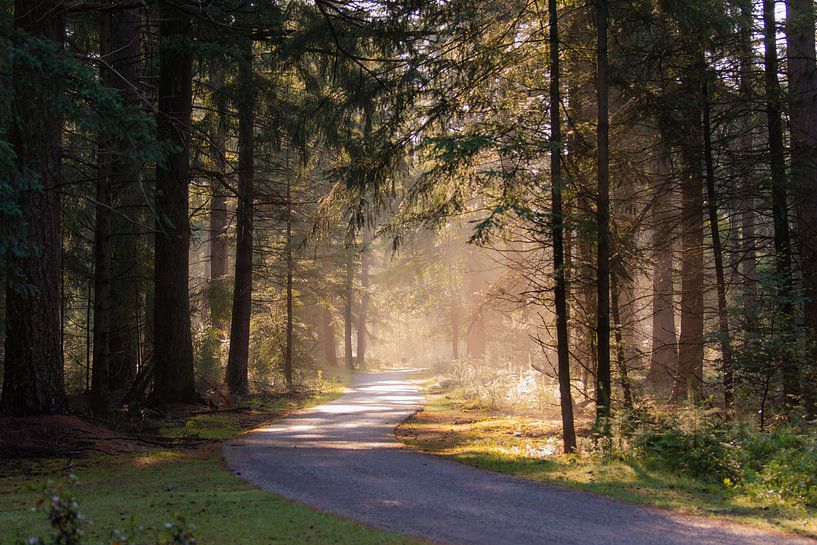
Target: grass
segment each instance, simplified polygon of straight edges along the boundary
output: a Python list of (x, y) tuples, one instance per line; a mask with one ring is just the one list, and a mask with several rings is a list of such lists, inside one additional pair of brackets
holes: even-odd
[[(86, 532), (89, 543), (107, 543), (113, 529), (127, 530), (138, 524), (149, 530), (158, 529), (178, 515), (192, 526), (198, 543), (216, 545), (323, 545), (338, 544), (361, 545), (419, 545), (419, 541), (393, 535), (317, 511), (255, 488), (231, 473), (224, 465), (219, 444), (212, 442), (196, 449), (159, 449), (148, 452), (95, 457), (72, 461), (63, 459), (4, 462), (0, 469), (0, 544), (12, 544), (16, 538), (46, 534), (48, 530), (44, 515), (31, 511), (48, 480), (63, 481), (70, 474), (76, 475), (79, 483), (75, 490), (83, 515), (92, 522)], [(253, 419), (242, 418), (243, 413), (229, 412), (199, 415), (185, 421), (175, 422), (162, 429), (164, 434), (217, 439), (235, 436), (263, 415), (268, 421), (272, 415), (321, 402), (338, 395), (343, 387), (342, 382), (335, 382), (329, 390), (313, 396), (284, 400), (264, 400), (255, 402)]]
[(478, 467), (542, 482), (564, 486), (641, 504), (672, 509), (695, 515), (716, 516), (759, 527), (817, 536), (817, 512), (780, 501), (762, 502), (718, 484), (703, 482), (681, 476), (643, 461), (628, 459), (609, 459), (588, 455), (561, 455), (561, 429), (559, 420), (538, 419), (528, 416), (513, 416), (476, 408), (449, 392), (427, 394), (428, 405), (398, 429), (398, 437), (414, 448)]
[(271, 419), (283, 416), (295, 410), (316, 406), (332, 400), (341, 394), (353, 375), (349, 370), (333, 370), (319, 381), (316, 389), (290, 395), (276, 395), (250, 398), (242, 403), (238, 409), (225, 411), (213, 411), (180, 418), (170, 418), (153, 423), (159, 435), (169, 438), (192, 438), (206, 440), (222, 441), (235, 436), (245, 430), (254, 428)]

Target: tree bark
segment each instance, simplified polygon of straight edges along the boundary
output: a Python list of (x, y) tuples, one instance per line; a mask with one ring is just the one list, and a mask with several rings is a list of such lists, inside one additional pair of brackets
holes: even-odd
[[(755, 249), (755, 222), (754, 183), (752, 179), (753, 168), (742, 167), (738, 207), (740, 211), (740, 231), (739, 266), (743, 299), (746, 307), (752, 310), (755, 305), (758, 288), (757, 259)], [(754, 64), (754, 57), (752, 37), (754, 28), (753, 0), (742, 0), (740, 4), (740, 24), (739, 28), (740, 40), (740, 97), (745, 109), (742, 125), (743, 132), (739, 140), (740, 152), (748, 156), (754, 150), (754, 110), (753, 105), (754, 97), (752, 72)]]
[(673, 296), (673, 244), (675, 219), (672, 208), (672, 179), (673, 169), (671, 152), (663, 136), (659, 136), (658, 149), (655, 161), (655, 168), (658, 184), (655, 191), (652, 210), (653, 236), (652, 307), (652, 346), (649, 372), (647, 378), (649, 383), (659, 388), (669, 388), (677, 371), (678, 355)]
[[(61, 181), (60, 164), (63, 117), (58, 98), (63, 92), (65, 82), (61, 76), (31, 64), (24, 54), (16, 59), (12, 67), (13, 78), (12, 123), (10, 141), (16, 152), (18, 170), (38, 184), (38, 188), (20, 187), (19, 205), (23, 215), (28, 239), (37, 250), (31, 254), (14, 260), (20, 276), (8, 282), (6, 294), (6, 339), (3, 389), (0, 408), (6, 414), (20, 415), (57, 414), (67, 411), (61, 343), (60, 305), (61, 249), (60, 219), (61, 205), (57, 188)], [(42, 38), (50, 42), (61, 55), (64, 40), (65, 14), (62, 2), (47, 2), (39, 0), (15, 0), (15, 28), (30, 36)], [(40, 48), (20, 36), (18, 46), (33, 50), (31, 54), (35, 59)]]
[(370, 237), (364, 236), (361, 251), (361, 293), (360, 306), (358, 316), (357, 339), (357, 358), (358, 364), (361, 369), (365, 368), (365, 354), (367, 343), (367, 323), (370, 298), (369, 289), (370, 291), (370, 250), (368, 246), (371, 242)]
[(291, 179), (287, 177), (286, 196), (286, 304), (287, 317), (286, 326), (286, 342), (284, 362), (284, 373), (285, 379), (288, 389), (291, 389), (293, 384), (293, 265), (292, 242), (292, 211), (291, 188)]
[[(791, 184), (797, 222), (797, 238), (800, 254), (800, 260), (806, 299), (804, 310), (807, 325), (813, 334), (817, 334), (817, 61), (815, 53), (815, 8), (812, 0), (787, 0), (786, 32), (789, 70), (791, 152)], [(791, 383), (789, 395), (796, 394)]]
[(451, 327), (452, 331), (452, 360), (459, 360), (459, 339), (460, 327), (459, 304), (458, 287), (454, 279), (453, 269), (453, 265), (449, 263), (448, 268), (449, 295), (450, 297), (449, 306)]
[(226, 232), (227, 224), (226, 195), (226, 179), (228, 166), (226, 156), (226, 143), (228, 131), (228, 121), (226, 93), (224, 87), (226, 59), (220, 58), (214, 61), (210, 68), (210, 77), (216, 108), (216, 121), (212, 138), (212, 149), (216, 170), (216, 177), (211, 186), (211, 195), (209, 220), (210, 242), (210, 280), (214, 281), (228, 274), (228, 253)]
[(552, 211), (551, 216), (551, 232), (553, 245), (554, 273), (555, 278), (554, 293), (556, 312), (558, 371), (561, 416), (563, 428), (563, 452), (568, 453), (576, 452), (576, 442), (570, 374), (567, 295), (564, 253), (564, 215), (562, 199), (561, 150), (562, 143), (561, 124), (560, 57), (557, 0), (548, 0), (549, 22), (550, 72), (550, 106), (551, 127), (550, 150), (551, 188)]
[(336, 335), (335, 326), (333, 316), (332, 309), (329, 303), (323, 304), (321, 324), (322, 339), (324, 358), (327, 364), (331, 366), (338, 366)]
[[(788, 219), (788, 182), (786, 176), (785, 154), (782, 117), (782, 95), (778, 75), (777, 41), (776, 37), (775, 0), (763, 0), (765, 81), (766, 103), (772, 189), (772, 209), (778, 293), (780, 308), (784, 320), (793, 318), (793, 290), (791, 240)], [(800, 395), (798, 370), (795, 359), (791, 357), (784, 357), (781, 363), (784, 396), (787, 405), (793, 404)], [(797, 171), (792, 163), (792, 175)], [(812, 45), (814, 41), (812, 28)], [(796, 114), (793, 109), (792, 118)]]
[(226, 329), (229, 318), (229, 306), (225, 304), (229, 263), (227, 228), (228, 224), (227, 213), (227, 175), (226, 142), (228, 134), (228, 121), (226, 93), (224, 87), (226, 58), (220, 57), (212, 62), (210, 68), (210, 81), (213, 88), (216, 120), (212, 136), (212, 152), (214, 159), (216, 176), (211, 182), (211, 194), (209, 214), (209, 227), (210, 264), (208, 292), (210, 321), (213, 326), (221, 330)]
[(678, 372), (670, 399), (676, 402), (682, 399), (696, 400), (701, 397), (704, 347), (703, 256), (704, 228), (703, 221), (703, 183), (701, 171), (701, 137), (700, 86), (685, 80), (684, 85), (688, 101), (684, 131), (688, 138), (681, 150), (684, 173), (681, 189), (682, 208), (681, 215), (682, 248), (681, 263), (681, 318), (679, 344)]
[[(93, 339), (92, 404), (95, 410), (104, 410), (109, 400), (109, 383), (111, 308), (112, 250), (111, 178), (115, 153), (114, 136), (103, 132), (99, 137), (97, 160), (98, 164), (96, 185), (94, 259)], [(100, 19), (100, 72), (101, 80), (106, 87), (112, 88), (116, 75), (113, 71), (110, 56), (115, 49), (112, 17), (111, 13), (103, 13)]]
[(157, 129), (160, 141), (171, 143), (177, 148), (156, 166), (156, 204), (157, 218), (155, 247), (154, 342), (154, 385), (151, 399), (157, 403), (198, 401), (198, 395), (195, 391), (189, 293), (189, 252), (190, 230), (188, 216), (190, 136), (191, 126), (193, 53), (189, 42), (192, 24), (191, 15), (167, 1), (160, 4), (160, 56)]
[(345, 367), (350, 370), (354, 368), (352, 337), (353, 327), (353, 308), (354, 286), (354, 257), (351, 245), (346, 251), (346, 273), (345, 286), (344, 309), (344, 359)]
[[(701, 89), (703, 124), (704, 150), (708, 212), (714, 259), (716, 278), (718, 318), (719, 326), (719, 340), (721, 348), (722, 364), (722, 380), (724, 399), (724, 406), (728, 415), (733, 407), (734, 388), (733, 383), (733, 357), (726, 297), (726, 284), (724, 271), (723, 254), (720, 234), (718, 212), (718, 196), (716, 192), (712, 144), (711, 135), (710, 104), (706, 68), (704, 68), (703, 80)], [(705, 62), (700, 63), (705, 66)]]
[(253, 63), (252, 42), (246, 38), (242, 44), (243, 57), (239, 65), (239, 77), (238, 106), (239, 124), (238, 145), (239, 149), (238, 180), (238, 199), (236, 233), (236, 248), (235, 271), (230, 342), (226, 375), (226, 381), (230, 392), (234, 395), (242, 396), (248, 394), (248, 368), (250, 323), (252, 307), (252, 292), (254, 169), (254, 137), (253, 132), (255, 100), (252, 78)]
[[(109, 380), (112, 391), (126, 389), (136, 376), (138, 363), (140, 359), (138, 322), (141, 311), (140, 292), (144, 283), (140, 269), (142, 258), (138, 241), (140, 230), (133, 222), (133, 218), (117, 215), (112, 218), (112, 253), (111, 306), (109, 338)], [(125, 107), (133, 112), (142, 108), (139, 98), (141, 45), (139, 26), (139, 9), (126, 9), (111, 12), (111, 53), (109, 57), (111, 86), (118, 91)], [(125, 214), (134, 215), (130, 210), (144, 209), (143, 191), (138, 186), (140, 179), (140, 165), (128, 157), (129, 151), (124, 142), (116, 142), (116, 156), (111, 164), (110, 183), (111, 204), (114, 209), (122, 209)]]
[(598, 132), (597, 193), (597, 328), (598, 364), (596, 378), (596, 431), (603, 435), (610, 435), (609, 420), (611, 412), (610, 328), (610, 297), (609, 198), (609, 115), (608, 44), (607, 34), (608, 26), (608, 7), (607, 0), (596, 0), (597, 52)]
[(623, 399), (623, 408), (627, 411), (632, 411), (633, 407), (632, 385), (629, 376), (628, 365), (625, 350), (625, 344), (622, 333), (623, 328), (620, 307), (620, 302), (621, 294), (619, 288), (617, 275), (611, 274), (611, 312), (616, 348), (616, 362), (618, 367), (620, 383)]

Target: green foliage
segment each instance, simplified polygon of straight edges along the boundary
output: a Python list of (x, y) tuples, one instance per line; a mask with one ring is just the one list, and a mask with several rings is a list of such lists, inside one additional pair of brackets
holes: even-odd
[(222, 382), (228, 353), (228, 345), (225, 339), (224, 331), (207, 324), (202, 324), (192, 333), (195, 362), (196, 377), (199, 382), (203, 382), (205, 387), (210, 388)]
[(644, 459), (674, 473), (710, 483), (720, 483), (761, 500), (781, 500), (804, 506), (817, 507), (817, 431), (807, 425), (785, 424), (766, 432), (742, 424), (734, 425), (725, 423), (697, 409), (690, 408), (684, 411), (669, 414), (643, 428), (629, 443), (630, 449), (623, 454), (627, 457)]
[[(43, 496), (37, 503), (37, 508), (48, 520), (52, 533), (47, 537), (31, 537), (18, 541), (19, 545), (91, 545), (84, 537), (84, 529), (91, 524), (79, 511), (79, 505), (74, 493), (78, 478), (69, 474), (67, 485), (59, 487), (49, 482), (43, 490)], [(129, 531), (113, 530), (110, 539), (105, 542), (112, 545), (196, 545), (196, 540), (192, 531), (180, 516), (173, 523), (165, 523), (161, 531), (148, 531), (141, 526), (136, 526)]]
[(754, 432), (746, 428), (739, 428), (733, 441), (734, 448), (730, 452), (735, 465), (739, 470), (738, 479), (733, 485), (743, 491), (762, 499), (781, 499), (808, 506), (817, 506), (817, 433), (812, 427), (793, 425), (785, 425), (766, 433)]
[(634, 444), (640, 444), (646, 457), (677, 473), (710, 482), (723, 482), (736, 477), (730, 456), (728, 446), (724, 441), (724, 432), (713, 419), (708, 418), (695, 408), (691, 408), (679, 415), (673, 413), (644, 428), (641, 435)]

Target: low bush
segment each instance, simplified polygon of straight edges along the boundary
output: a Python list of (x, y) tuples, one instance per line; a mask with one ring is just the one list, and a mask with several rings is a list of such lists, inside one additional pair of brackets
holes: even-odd
[[(52, 532), (46, 537), (28, 537), (18, 541), (18, 545), (94, 545), (84, 539), (85, 530), (91, 523), (79, 512), (79, 505), (74, 493), (77, 479), (70, 475), (68, 484), (60, 489), (50, 482), (43, 491), (43, 496), (37, 503), (35, 509), (41, 511), (48, 520)], [(135, 525), (130, 531), (115, 530), (104, 545), (195, 545), (196, 541), (192, 531), (180, 517), (173, 522), (166, 523), (161, 530), (149, 529)]]
[(770, 500), (781, 500), (805, 506), (817, 506), (817, 430), (807, 424), (782, 424), (770, 431), (763, 431), (741, 424), (729, 424), (691, 409), (657, 419), (643, 426), (630, 445), (637, 446), (631, 453), (674, 472), (708, 482), (717, 482), (759, 499)]
[(735, 487), (754, 496), (764, 498), (780, 498), (795, 503), (810, 506), (817, 506), (817, 433), (812, 426), (787, 424), (767, 432), (759, 432), (742, 428), (737, 429), (732, 443), (735, 447), (730, 450), (735, 466), (739, 468), (738, 477), (734, 484)]

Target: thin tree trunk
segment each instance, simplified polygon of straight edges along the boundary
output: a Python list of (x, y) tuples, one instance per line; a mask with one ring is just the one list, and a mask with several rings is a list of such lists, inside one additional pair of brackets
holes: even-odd
[(370, 238), (364, 237), (363, 244), (361, 250), (361, 297), (358, 317), (357, 338), (357, 357), (359, 368), (365, 368), (365, 354), (367, 342), (367, 326), (368, 312), (370, 296), (369, 292), (370, 288), (370, 259), (368, 246), (371, 242)]
[(620, 384), (622, 389), (623, 399), (623, 408), (628, 411), (632, 411), (633, 405), (632, 387), (629, 375), (625, 351), (625, 345), (622, 333), (622, 323), (620, 309), (620, 293), (617, 276), (613, 273), (611, 276), (611, 311), (616, 349), (616, 360), (619, 372)]
[(346, 251), (346, 275), (344, 305), (344, 359), (345, 367), (350, 370), (354, 368), (352, 339), (353, 325), (353, 307), (354, 285), (354, 257), (351, 245)]
[(225, 303), (227, 288), (228, 263), (227, 210), (227, 175), (226, 142), (229, 128), (228, 122), (226, 90), (224, 88), (226, 58), (220, 57), (210, 64), (210, 80), (213, 88), (216, 120), (212, 136), (212, 151), (214, 158), (216, 177), (211, 182), (211, 194), (209, 214), (209, 241), (210, 253), (209, 260), (210, 268), (209, 273), (208, 302), (211, 324), (218, 329), (225, 329), (229, 318), (229, 307)]
[[(19, 205), (26, 223), (25, 229), (28, 241), (36, 248), (36, 253), (13, 260), (20, 274), (20, 279), (8, 284), (6, 295), (6, 341), (3, 389), (0, 410), (12, 415), (63, 414), (67, 409), (61, 343), (60, 308), (61, 263), (60, 198), (57, 189), (61, 181), (60, 164), (63, 117), (60, 104), (65, 82), (59, 77), (51, 76), (46, 68), (30, 63), (29, 59), (38, 59), (40, 47), (19, 36), (17, 46), (31, 50), (29, 55), (18, 55), (12, 67), (12, 123), (10, 141), (16, 153), (18, 170), (32, 173), (40, 189), (20, 188)], [(55, 48), (62, 50), (65, 28), (65, 13), (63, 3), (37, 0), (16, 0), (14, 4), (15, 28), (25, 34), (50, 41)]]
[[(778, 67), (775, 10), (775, 0), (764, 0), (763, 5), (765, 59), (765, 79), (766, 103), (772, 188), (772, 209), (778, 290), (778, 297), (781, 302), (780, 309), (784, 320), (793, 318), (793, 288), (791, 246), (788, 218), (788, 184), (786, 176), (785, 153), (783, 135), (781, 90), (778, 78)], [(798, 370), (795, 359), (791, 357), (784, 357), (781, 363), (784, 395), (787, 406), (795, 403), (800, 394)]]
[(609, 112), (608, 49), (607, 43), (608, 11), (607, 0), (596, 0), (597, 48), (598, 138), (597, 191), (597, 325), (598, 365), (596, 377), (596, 432), (605, 435), (609, 435), (609, 420), (611, 412), (610, 332), (610, 316), (609, 207)]
[[(93, 350), (92, 395), (93, 405), (96, 410), (104, 410), (109, 400), (109, 383), (111, 310), (112, 242), (111, 204), (109, 179), (113, 152), (112, 139), (107, 135), (101, 135), (98, 153), (99, 168), (97, 172), (95, 237), (94, 246), (94, 293)], [(103, 58), (109, 42), (103, 37)], [(103, 28), (103, 36), (109, 32)], [(107, 79), (103, 74), (103, 82)]]
[(194, 402), (199, 399), (195, 390), (189, 295), (189, 254), (190, 228), (188, 218), (190, 135), (192, 100), (192, 76), (193, 54), (190, 44), (185, 43), (189, 38), (192, 25), (191, 15), (167, 1), (160, 5), (160, 56), (157, 128), (160, 140), (172, 143), (176, 148), (156, 168), (156, 192), (157, 228), (155, 244), (154, 345), (154, 384), (152, 400), (158, 403), (178, 401)]
[[(742, 293), (745, 306), (749, 309), (754, 309), (758, 288), (757, 260), (755, 249), (755, 221), (754, 184), (752, 178), (752, 169), (743, 166), (740, 185), (741, 191), (738, 206), (740, 210), (740, 266)], [(753, 60), (754, 54), (752, 39), (754, 29), (753, 0), (742, 0), (740, 6), (740, 97), (746, 109), (742, 126), (743, 133), (740, 138), (739, 143), (741, 153), (748, 156), (754, 150), (754, 110), (753, 105), (754, 97), (752, 72), (754, 64)]]
[(485, 358), (486, 344), (486, 335), (484, 313), (477, 295), (483, 287), (483, 275), (481, 271), (482, 266), (479, 254), (473, 249), (468, 249), (468, 270), (465, 275), (468, 288), (467, 294), (469, 298), (468, 305), (474, 311), (468, 312), (468, 322), (466, 330), (466, 354), (470, 359), (480, 360)]
[(248, 394), (248, 370), (250, 323), (252, 307), (253, 217), (254, 181), (254, 140), (253, 130), (255, 101), (252, 77), (253, 65), (252, 42), (245, 38), (242, 48), (243, 57), (239, 65), (239, 87), (238, 96), (239, 124), (238, 145), (239, 149), (238, 180), (238, 199), (236, 233), (236, 248), (235, 271), (230, 342), (226, 375), (226, 382), (230, 391), (234, 395), (242, 396)]
[(322, 341), (324, 352), (324, 358), (329, 366), (338, 366), (336, 334), (332, 310), (327, 302), (322, 309)]
[(550, 100), (551, 130), (550, 153), (552, 215), (551, 213), (555, 283), (554, 292), (556, 312), (558, 371), (561, 415), (563, 428), (563, 449), (565, 453), (576, 452), (576, 440), (574, 424), (572, 394), (571, 390), (566, 279), (564, 257), (564, 215), (562, 199), (561, 152), (562, 141), (561, 126), (560, 57), (557, 0), (548, 0), (549, 23), (550, 71)]
[(284, 363), (284, 375), (288, 389), (291, 389), (293, 384), (293, 265), (292, 242), (292, 211), (291, 188), (291, 179), (287, 177), (286, 194), (286, 264), (287, 268), (286, 279), (286, 309), (287, 313), (286, 332), (286, 345)]
[(227, 224), (226, 195), (226, 179), (228, 166), (226, 156), (226, 143), (228, 131), (228, 122), (226, 92), (224, 88), (225, 70), (226, 59), (220, 58), (212, 62), (210, 69), (210, 78), (214, 91), (216, 110), (216, 121), (212, 138), (212, 147), (217, 177), (211, 185), (211, 196), (209, 220), (210, 252), (210, 282), (214, 281), (228, 274), (228, 253), (226, 232)]
[(452, 360), (459, 360), (459, 335), (460, 327), (459, 318), (458, 291), (454, 280), (453, 267), (450, 263), (448, 266), (448, 279), (450, 296), (450, 300), (449, 304), (450, 308), (450, 317), (452, 332)]
[(713, 248), (716, 275), (719, 333), (722, 356), (722, 380), (724, 399), (724, 406), (728, 415), (733, 407), (733, 357), (726, 297), (726, 286), (718, 214), (718, 196), (716, 192), (711, 135), (710, 107), (707, 77), (705, 72), (703, 79), (701, 95), (702, 101), (704, 151), (709, 222)]

